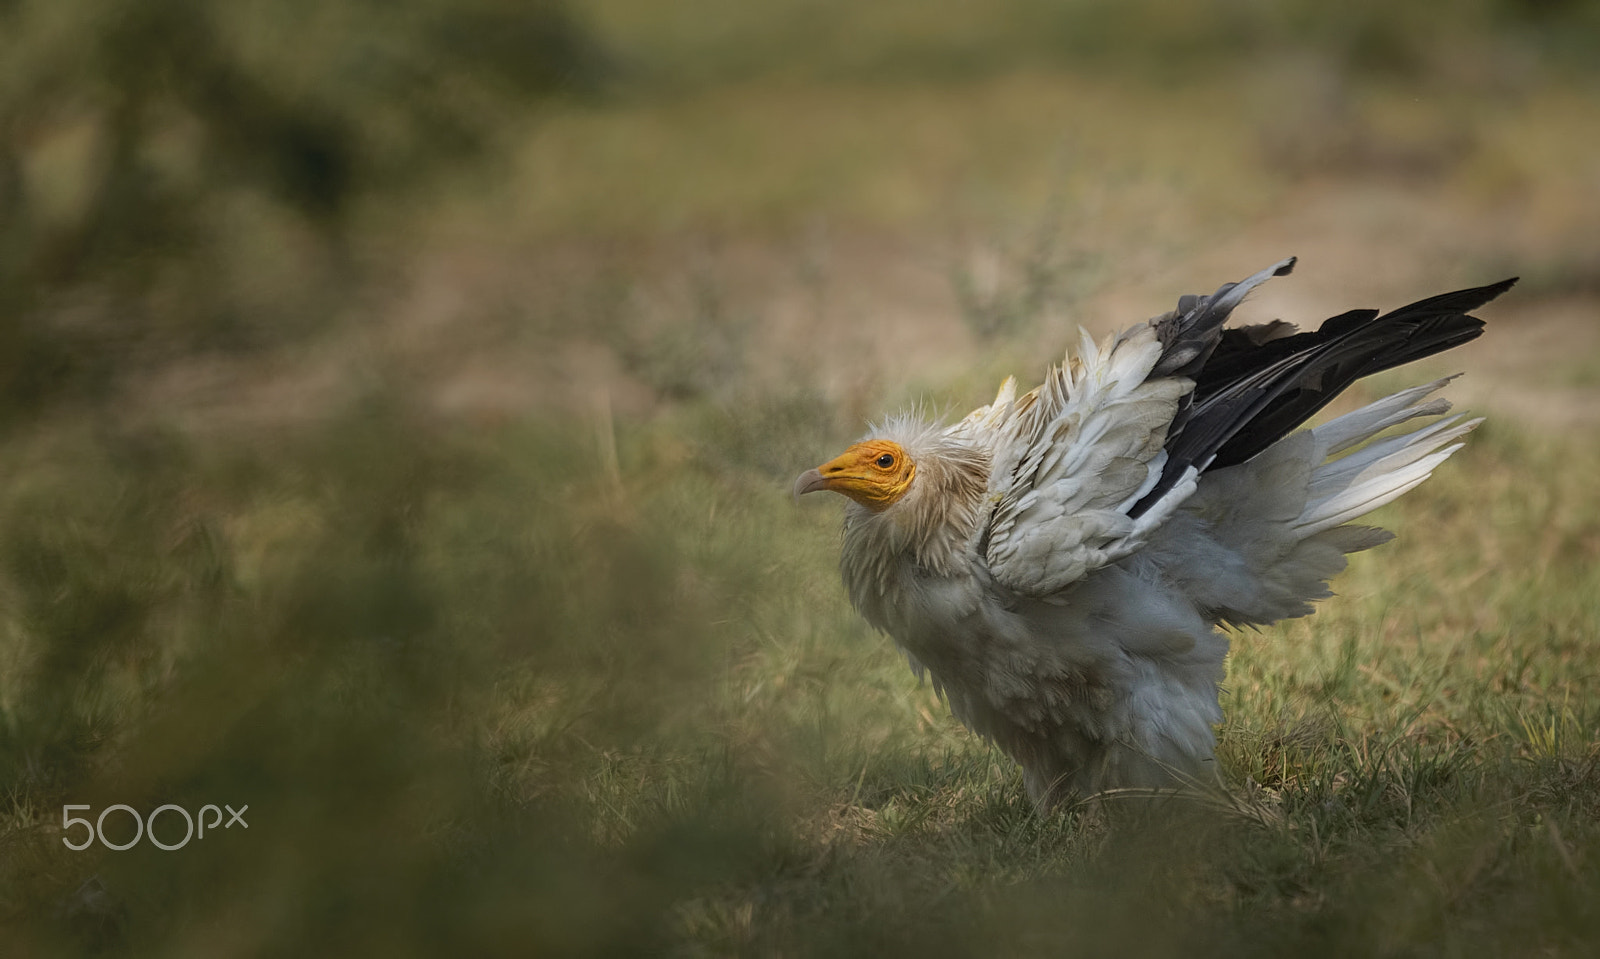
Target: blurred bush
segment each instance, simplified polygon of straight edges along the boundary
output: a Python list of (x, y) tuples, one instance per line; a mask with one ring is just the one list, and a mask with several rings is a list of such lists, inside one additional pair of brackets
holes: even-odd
[[(532, 424), (463, 432), (393, 392), (377, 392), (301, 436), (194, 444), (150, 429), (86, 429), (11, 440), (0, 505), (0, 935), (8, 955), (63, 954), (110, 944), (173, 954), (225, 955), (229, 925), (259, 952), (411, 955), (446, 949), (651, 950), (672, 934), (669, 904), (700, 884), (737, 878), (780, 840), (771, 817), (785, 805), (758, 776), (740, 775), (721, 671), (759, 597), (789, 573), (768, 560), (768, 544), (792, 538), (800, 521), (769, 482), (739, 484), (740, 469), (720, 466), (718, 422), (691, 425), (706, 466), (683, 467), (678, 453), (636, 429), (617, 437), (626, 476), (607, 469), (584, 432)], [(218, 831), (174, 854), (140, 844), (127, 853), (62, 848), (61, 803), (129, 804), (147, 815), (158, 805), (250, 804), (249, 830)]]
[(362, 205), (399, 201), (430, 173), (481, 153), (543, 97), (598, 89), (607, 68), (596, 44), (555, 0), (440, 0), (210, 3), (203, 0), (14, 0), (0, 4), (0, 406), (15, 412), (65, 394), (102, 393), (117, 365), (194, 349), (248, 346), (314, 330), (336, 314), (357, 264), (344, 239)]

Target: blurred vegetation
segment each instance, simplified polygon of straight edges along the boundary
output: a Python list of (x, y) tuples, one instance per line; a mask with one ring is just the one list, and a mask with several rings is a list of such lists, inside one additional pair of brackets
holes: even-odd
[[(1038, 819), (1008, 761), (962, 732), (886, 643), (871, 637), (836, 594), (832, 511), (793, 509), (773, 473), (840, 428), (821, 404), (797, 400), (643, 426), (613, 423), (614, 459), (589, 435), (532, 423), (466, 429), (381, 393), (306, 435), (200, 445), (155, 432), (58, 431), (11, 443), (0, 514), (6, 616), (0, 886), (9, 955), (58, 954), (111, 946), (141, 954), (744, 952), (1010, 954), (1071, 946), (1163, 955), (1515, 950), (1526, 941), (1561, 951), (1597, 941), (1587, 893), (1600, 881), (1600, 714), (1584, 691), (1600, 678), (1594, 643), (1600, 520), (1587, 480), (1596, 458), (1491, 427), (1429, 485), (1383, 518), (1401, 541), (1354, 567), (1316, 620), (1237, 639), (1222, 750), (1234, 794), (1219, 807), (1077, 810)], [(179, 851), (65, 851), (59, 821), (62, 802), (249, 806), (249, 830), (217, 831)]]
[(69, 3), (17, 0), (0, 6), (0, 352), (0, 402), (28, 410), (59, 395), (103, 391), (117, 367), (130, 356), (245, 346), (315, 331), (353, 280), (348, 230), (362, 204), (393, 202), (441, 166), (480, 154), (538, 97), (597, 90), (606, 70), (603, 56), (567, 12), (553, 3), (498, 0), (322, 3), (77, 0)]
[(769, 0), (758, 5), (722, 0), (659, 5), (645, 0), (589, 0), (584, 6), (636, 71), (668, 90), (762, 78), (886, 81), (928, 79), (957, 82), (1021, 67), (1061, 66), (1174, 83), (1191, 82), (1196, 73), (1257, 66), (1262, 58), (1318, 59), (1359, 75), (1450, 83), (1468, 80), (1496, 83), (1529, 68), (1588, 71), (1600, 25), (1600, 12), (1581, 0), (1429, 0), (1401, 4), (1362, 0), (1336, 5), (1305, 2), (1134, 0), (1114, 4), (1095, 0), (888, 0), (868, 5), (836, 0)]
[[(836, 580), (836, 513), (789, 504), (786, 484), (916, 373), (852, 380), (762, 338), (773, 313), (749, 293), (776, 269), (799, 277), (799, 325), (852, 324), (823, 241), (795, 263), (745, 268), (740, 240), (833, 211), (864, 233), (950, 215), (975, 252), (931, 277), (981, 351), (941, 402), (962, 403), (1005, 355), (1030, 356), (1039, 317), (1055, 318), (1123, 264), (1214, 239), (1218, 217), (1256, 215), (1286, 177), (1374, 173), (1416, 183), (1459, 174), (1489, 198), (1549, 200), (1553, 236), (1584, 236), (1592, 167), (1572, 154), (1600, 28), (1591, 4), (1555, 1), (1383, 4), (842, 0), (261, 2), (0, 0), (0, 954), (39, 955), (816, 954), (820, 955), (1586, 953), (1600, 938), (1591, 901), (1600, 881), (1600, 713), (1593, 702), (1600, 538), (1593, 431), (1557, 440), (1488, 425), (1435, 479), (1382, 516), (1401, 540), (1355, 565), (1318, 617), (1236, 641), (1222, 742), (1229, 792), (1177, 809), (1084, 808), (1036, 817), (1009, 762), (969, 736), (848, 608)], [(458, 348), (533, 357), (520, 377), (566, 390), (565, 361), (594, 345), (644, 400), (583, 406), (542, 396), (512, 415), (460, 415), (439, 401), (428, 375)], [(134, 386), (225, 354), (230, 375), (307, 362), (327, 349), (346, 389), (305, 399), (311, 413), (245, 416), (164, 406)], [(248, 807), (249, 830), (218, 830), (177, 852), (64, 848), (64, 803)], [(515, 246), (514, 281), (462, 271), (443, 284), (465, 302), (436, 340), (406, 350), (384, 314), (407, 296), (425, 299), (417, 248), (480, 231)], [(1502, 105), (1496, 145), (1425, 129), (1418, 148), (1374, 150), (1367, 132), (1411, 129), (1414, 90), (1474, 90)], [(1051, 96), (1084, 101), (1091, 130), (1114, 131), (1132, 102), (1150, 110), (1149, 132), (1043, 147), (981, 134), (1049, 123)], [(1233, 115), (1285, 60), (1308, 64), (1310, 89), (1332, 91), (1263, 131)], [(1599, 245), (1578, 243), (1540, 281), (1544, 292), (1582, 292), (1600, 271)], [(1096, 77), (1051, 91), (1027, 77), (973, 94), (967, 84), (1016, 71)], [(1025, 188), (941, 192), (974, 155), (983, 180)], [(1232, 141), (1242, 128), (1260, 137), (1259, 166), (1242, 168)], [(1538, 83), (1577, 93), (1524, 110), (1520, 91)]]

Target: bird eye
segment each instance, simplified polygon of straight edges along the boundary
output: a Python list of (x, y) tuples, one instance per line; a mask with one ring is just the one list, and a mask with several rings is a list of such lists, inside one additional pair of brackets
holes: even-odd
[(894, 458), (892, 454), (885, 453), (876, 459), (876, 466), (883, 469), (887, 469), (892, 468), (895, 462)]

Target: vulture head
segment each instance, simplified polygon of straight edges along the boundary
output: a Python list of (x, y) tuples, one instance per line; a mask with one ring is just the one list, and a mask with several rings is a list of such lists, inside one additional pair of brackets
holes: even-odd
[(855, 545), (845, 563), (852, 590), (877, 589), (902, 559), (924, 570), (950, 571), (976, 533), (984, 502), (990, 462), (988, 451), (913, 410), (874, 426), (867, 436), (833, 459), (799, 476), (794, 487), (795, 497), (819, 490), (832, 490), (852, 500), (845, 510), (844, 536)]
[(797, 480), (794, 490), (795, 497), (818, 490), (829, 490), (838, 492), (874, 512), (886, 509), (904, 496), (915, 479), (917, 464), (899, 443), (885, 439), (871, 439), (852, 445), (842, 454), (819, 467), (803, 473)]

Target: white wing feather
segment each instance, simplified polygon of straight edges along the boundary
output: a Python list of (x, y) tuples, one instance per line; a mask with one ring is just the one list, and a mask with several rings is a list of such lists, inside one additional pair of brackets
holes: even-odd
[(1163, 351), (1153, 327), (1135, 327), (1104, 348), (1085, 337), (1078, 359), (1052, 369), (1041, 388), (1016, 401), (1010, 380), (994, 404), (975, 411), (956, 428), (993, 430), (995, 449), (990, 495), (995, 505), (987, 532), (986, 562), (998, 582), (1019, 593), (1044, 598), (1083, 578), (1088, 572), (1132, 554), (1196, 487), (1192, 474), (1137, 520), (1127, 510), (1156, 484), (1167, 458), (1163, 446), (1181, 398), (1192, 389), (1192, 381), (1180, 378), (1146, 379)]

